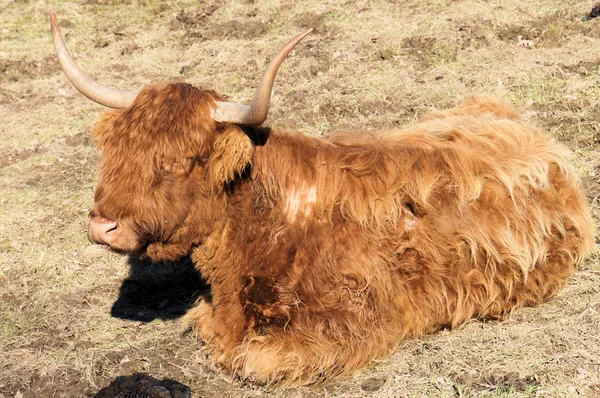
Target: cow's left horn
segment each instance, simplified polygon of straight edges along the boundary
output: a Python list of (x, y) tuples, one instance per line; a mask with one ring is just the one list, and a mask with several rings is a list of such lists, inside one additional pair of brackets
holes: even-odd
[(258, 126), (264, 122), (268, 113), (272, 88), (276, 74), (282, 62), (292, 49), (305, 37), (312, 32), (313, 28), (303, 32), (292, 39), (283, 47), (279, 51), (269, 64), (257, 88), (251, 104), (247, 105), (237, 103), (225, 102), (218, 102), (214, 115), (215, 120), (219, 122), (225, 122), (249, 126)]
[(80, 69), (70, 56), (67, 50), (62, 36), (60, 32), (55, 13), (52, 7), (50, 7), (50, 18), (53, 41), (59, 62), (64, 72), (72, 84), (84, 95), (90, 99), (102, 105), (112, 108), (122, 109), (126, 108), (132, 104), (138, 93), (137, 91), (119, 90), (98, 84)]

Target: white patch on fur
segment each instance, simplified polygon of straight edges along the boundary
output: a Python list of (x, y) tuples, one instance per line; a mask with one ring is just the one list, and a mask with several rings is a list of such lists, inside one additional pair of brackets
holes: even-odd
[(415, 229), (417, 225), (418, 221), (418, 218), (413, 215), (412, 213), (406, 212), (404, 219), (404, 231), (411, 231)]
[(316, 203), (316, 185), (309, 185), (305, 182), (304, 182), (298, 187), (294, 186), (286, 196), (285, 201), (284, 211), (289, 222), (295, 222), (299, 216), (307, 217), (312, 214)]
[(414, 218), (408, 218), (408, 216), (405, 220), (404, 229), (407, 230), (412, 230), (416, 227), (417, 223), (417, 219), (413, 217)]

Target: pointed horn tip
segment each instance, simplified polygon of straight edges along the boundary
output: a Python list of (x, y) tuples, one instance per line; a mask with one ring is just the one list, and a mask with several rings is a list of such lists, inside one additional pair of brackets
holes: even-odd
[[(303, 39), (314, 31), (314, 28), (310, 28), (297, 35), (295, 39), (300, 40), (302, 40)], [(293, 38), (292, 40), (294, 40)]]
[(57, 30), (58, 28), (58, 24), (56, 14), (54, 9), (52, 5), (50, 5), (49, 8), (49, 12), (51, 27), (52, 30)]

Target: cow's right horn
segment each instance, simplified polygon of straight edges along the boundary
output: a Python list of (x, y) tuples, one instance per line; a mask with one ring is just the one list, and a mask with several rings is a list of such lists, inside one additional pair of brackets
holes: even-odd
[(138, 93), (137, 91), (123, 90), (119, 90), (100, 85), (93, 80), (78, 67), (69, 54), (64, 43), (64, 41), (59, 29), (54, 9), (50, 6), (50, 18), (53, 41), (60, 65), (71, 83), (84, 95), (90, 99), (100, 104), (111, 108), (122, 109), (126, 108), (132, 104)]
[(258, 86), (251, 104), (247, 105), (237, 103), (225, 102), (218, 102), (214, 115), (215, 120), (219, 122), (225, 122), (242, 125), (251, 126), (258, 126), (264, 122), (268, 113), (272, 88), (276, 74), (282, 62), (292, 49), (305, 37), (312, 32), (313, 28), (301, 33), (292, 39), (284, 46), (279, 51), (268, 65)]

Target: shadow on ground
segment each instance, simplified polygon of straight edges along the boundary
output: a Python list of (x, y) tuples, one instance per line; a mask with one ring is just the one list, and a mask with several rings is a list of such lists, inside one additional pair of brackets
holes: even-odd
[(159, 318), (165, 320), (178, 318), (184, 315), (194, 304), (198, 297), (208, 290), (208, 286), (194, 268), (193, 261), (188, 257), (178, 261), (155, 263), (148, 259), (131, 256), (129, 259), (130, 273), (127, 279), (121, 285), (118, 299), (114, 303), (110, 313), (113, 317), (130, 320), (149, 322)]

